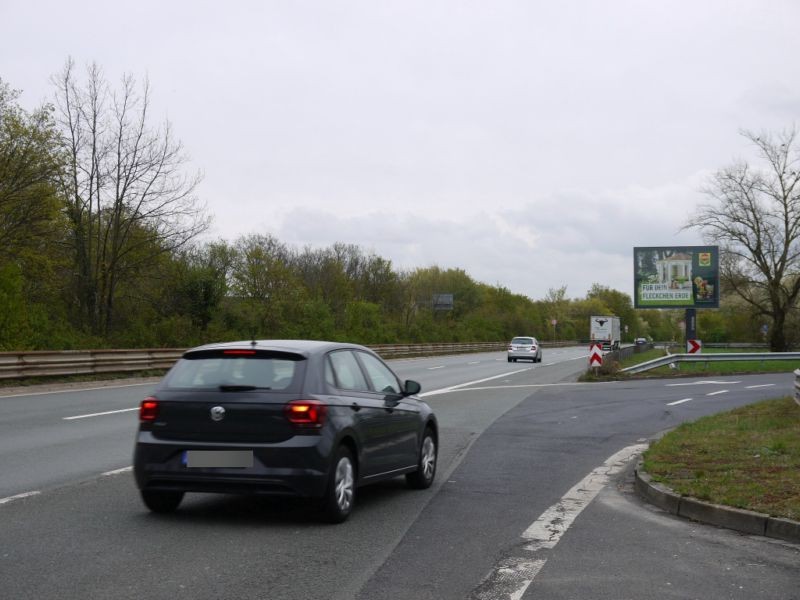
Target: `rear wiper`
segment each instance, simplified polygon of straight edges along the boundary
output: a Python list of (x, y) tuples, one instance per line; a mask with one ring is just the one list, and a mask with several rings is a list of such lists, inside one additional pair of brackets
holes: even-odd
[(271, 387), (262, 387), (251, 385), (229, 384), (222, 384), (218, 386), (220, 391), (242, 391), (265, 390), (271, 390)]

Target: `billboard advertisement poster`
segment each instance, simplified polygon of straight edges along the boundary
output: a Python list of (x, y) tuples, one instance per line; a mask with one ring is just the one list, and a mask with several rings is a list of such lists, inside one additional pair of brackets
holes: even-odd
[(719, 308), (719, 249), (715, 246), (679, 246), (677, 247), (634, 247), (634, 308)]

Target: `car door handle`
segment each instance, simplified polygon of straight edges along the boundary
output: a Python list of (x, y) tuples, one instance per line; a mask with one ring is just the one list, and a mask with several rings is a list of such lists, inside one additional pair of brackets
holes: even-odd
[(356, 411), (360, 411), (361, 410), (361, 406), (358, 403), (354, 402), (351, 405), (352, 410)]

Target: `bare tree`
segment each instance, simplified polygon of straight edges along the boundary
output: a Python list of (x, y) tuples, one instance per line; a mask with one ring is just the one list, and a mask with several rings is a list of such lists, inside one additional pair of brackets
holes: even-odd
[(175, 140), (169, 121), (154, 129), (150, 127), (150, 88), (146, 80), (138, 92), (133, 76), (123, 76), (119, 89), (112, 91), (96, 63), (87, 68), (85, 82), (79, 81), (71, 58), (53, 81), (57, 88), (56, 98), (69, 164), (62, 186), (71, 228), (71, 242), (76, 265), (76, 300), (82, 317), (93, 333), (106, 336), (112, 326), (120, 284), (143, 274), (158, 255), (178, 250), (207, 228), (208, 220), (194, 193), (200, 178), (200, 174), (186, 175), (183, 168), (187, 160), (180, 142)]
[(796, 308), (800, 289), (800, 160), (797, 130), (793, 129), (776, 134), (766, 133), (759, 135), (746, 131), (741, 134), (755, 146), (761, 165), (752, 166), (743, 160), (717, 172), (703, 191), (713, 200), (709, 203), (701, 205), (685, 227), (701, 229), (707, 241), (720, 245), (722, 253), (720, 268), (722, 283), (742, 298), (756, 314), (771, 320), (769, 338), (772, 351), (786, 351), (793, 337), (786, 331), (787, 319)]

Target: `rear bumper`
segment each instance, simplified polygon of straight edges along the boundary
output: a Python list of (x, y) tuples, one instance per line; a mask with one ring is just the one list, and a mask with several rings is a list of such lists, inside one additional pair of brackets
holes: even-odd
[[(297, 436), (284, 443), (263, 445), (227, 444), (212, 444), (159, 440), (147, 432), (139, 432), (134, 452), (134, 475), (137, 486), (142, 490), (153, 490), (267, 495), (274, 496), (321, 497), (325, 492), (330, 454), (330, 447), (321, 436)], [(245, 468), (205, 467), (189, 467), (183, 464), (182, 455), (185, 450), (253, 450), (253, 466)]]
[(507, 353), (508, 358), (515, 359), (523, 359), (531, 360), (538, 359), (540, 353), (536, 352), (509, 351)]

